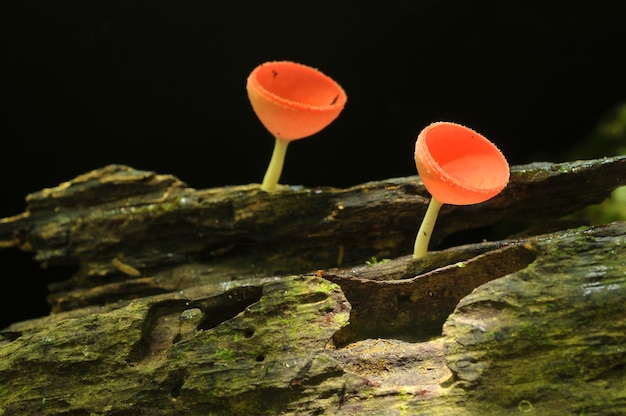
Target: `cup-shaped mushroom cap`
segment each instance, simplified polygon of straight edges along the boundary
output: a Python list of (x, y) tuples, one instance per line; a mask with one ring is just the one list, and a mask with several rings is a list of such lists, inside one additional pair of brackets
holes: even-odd
[(262, 64), (255, 68), (247, 79), (247, 90), (250, 101), (255, 112), (262, 123), (276, 138), (288, 141), (296, 140), (310, 136), (320, 131), (333, 121), (343, 109), (347, 100), (346, 92), (332, 79), (316, 69), (297, 63), (286, 61), (274, 61)]
[(487, 200), (498, 194), (507, 185), (509, 178), (509, 165), (500, 150), (482, 135), (465, 126), (448, 122), (437, 122), (428, 126), (419, 134), (415, 149), (415, 159), (418, 172), (424, 184), (431, 195), (442, 203), (464, 205), (479, 203)]

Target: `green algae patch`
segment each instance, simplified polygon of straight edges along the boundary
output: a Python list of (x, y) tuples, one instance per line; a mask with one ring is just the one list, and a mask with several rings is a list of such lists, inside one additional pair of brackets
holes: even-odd
[[(479, 413), (532, 411), (538, 414), (599, 414), (623, 414), (626, 410), (626, 318), (626, 227), (622, 222), (594, 229), (580, 229), (560, 234), (555, 238), (548, 236), (536, 240), (534, 245), (539, 259), (530, 266), (511, 275), (487, 283), (462, 300), (445, 324), (446, 354), (450, 367), (459, 381), (468, 391)], [(610, 228), (613, 235), (604, 234)]]
[[(341, 378), (343, 372), (334, 361), (325, 355), (326, 344), (337, 330), (346, 323), (349, 316), (350, 307), (337, 285), (313, 276), (292, 276), (264, 285), (261, 298), (235, 317), (209, 330), (200, 332), (193, 338), (172, 348), (169, 353), (174, 355), (183, 350), (185, 355), (185, 371), (189, 374), (180, 389), (180, 400), (188, 400), (200, 396), (203, 403), (212, 405), (214, 409), (220, 408), (227, 414), (267, 414), (268, 409), (285, 410), (297, 395), (301, 399), (305, 385), (314, 389), (316, 377), (328, 378), (328, 372), (333, 373), (338, 385), (325, 387), (339, 389), (344, 382)], [(267, 399), (270, 395), (272, 399), (270, 408)]]
[[(289, 276), (253, 286), (235, 287), (221, 293), (202, 292), (213, 288), (195, 288), (191, 292), (156, 296), (135, 301), (108, 312), (83, 316), (68, 313), (45, 318), (50, 322), (42, 329), (35, 332), (36, 320), (25, 326), (0, 345), (0, 397), (4, 414), (56, 414), (76, 411), (99, 412), (105, 409), (113, 413), (144, 409), (154, 409), (184, 415), (210, 414), (217, 415), (278, 414), (296, 403), (310, 402), (312, 408), (340, 400), (338, 393), (347, 385), (362, 383), (361, 378), (345, 374), (336, 361), (326, 354), (327, 344), (337, 330), (349, 321), (350, 305), (337, 285), (315, 276)], [(37, 372), (22, 369), (27, 363), (36, 364)], [(110, 335), (104, 338), (97, 336), (103, 331)], [(19, 375), (28, 374), (33, 383)]]
[[(113, 311), (81, 316), (76, 314), (56, 315), (23, 323), (12, 341), (0, 345), (0, 401), (6, 414), (59, 414), (69, 410), (82, 408), (87, 404), (105, 407), (111, 391), (118, 391), (120, 400), (127, 396), (123, 393), (132, 391), (132, 386), (137, 387), (136, 380), (124, 377), (128, 371), (127, 352), (140, 337), (144, 314), (148, 309), (142, 301)], [(104, 331), (108, 337), (100, 336)], [(20, 403), (20, 407), (16, 407), (15, 403)]]

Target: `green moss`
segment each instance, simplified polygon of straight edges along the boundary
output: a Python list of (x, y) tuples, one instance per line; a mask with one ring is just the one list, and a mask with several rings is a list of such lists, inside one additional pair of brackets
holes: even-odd
[(221, 361), (230, 362), (235, 362), (235, 353), (233, 350), (229, 349), (225, 349), (223, 350), (219, 350), (215, 352), (214, 357)]
[(376, 256), (372, 256), (370, 259), (365, 261), (365, 264), (370, 267), (377, 264), (383, 264), (388, 262), (392, 260), (387, 258), (386, 258), (379, 260), (378, 260)]

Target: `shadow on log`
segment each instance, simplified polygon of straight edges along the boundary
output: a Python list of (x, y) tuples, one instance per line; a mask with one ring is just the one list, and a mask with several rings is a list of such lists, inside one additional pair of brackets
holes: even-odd
[[(53, 315), (14, 324), (0, 332), (0, 414), (222, 415), (329, 414), (477, 414), (622, 414), (626, 412), (626, 223), (558, 230), (560, 217), (605, 199), (615, 187), (626, 184), (626, 157), (590, 161), (513, 167), (511, 183), (500, 196), (477, 206), (443, 208), (437, 226), (436, 242), (460, 231), (508, 222), (539, 226), (540, 234), (447, 248), (416, 263), (407, 255), (429, 198), (418, 177), (392, 179), (343, 189), (285, 187), (275, 194), (265, 194), (255, 184), (194, 191), (172, 176), (138, 171), (122, 166), (109, 166), (29, 196), (27, 212), (0, 221), (0, 245), (34, 251), (43, 264), (74, 264), (81, 269), (66, 282), (52, 286)], [(367, 261), (374, 257), (391, 261)]]

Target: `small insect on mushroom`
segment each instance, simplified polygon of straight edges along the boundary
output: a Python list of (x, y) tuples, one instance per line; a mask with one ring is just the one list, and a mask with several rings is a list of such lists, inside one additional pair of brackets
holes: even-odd
[(347, 99), (346, 94), (339, 84), (318, 70), (298, 63), (287, 61), (274, 61), (261, 64), (252, 71), (247, 80), (247, 93), (253, 109), (263, 125), (275, 138), (275, 147), (260, 189), (268, 192), (275, 190), (281, 175), (288, 143), (292, 141), (308, 137), (320, 131), (336, 119), (345, 106)]
[(498, 148), (483, 136), (471, 129), (461, 125), (449, 122), (437, 122), (431, 124), (422, 130), (417, 139), (415, 149), (415, 161), (419, 176), (432, 197), (416, 238), (413, 258), (418, 259), (426, 256), (429, 242), (441, 204), (465, 205), (481, 203), (497, 195), (506, 187), (510, 174), (508, 163)]

